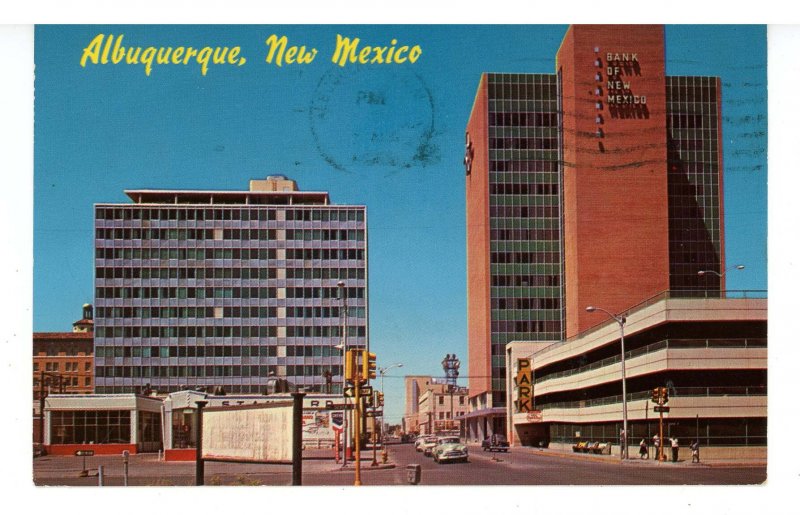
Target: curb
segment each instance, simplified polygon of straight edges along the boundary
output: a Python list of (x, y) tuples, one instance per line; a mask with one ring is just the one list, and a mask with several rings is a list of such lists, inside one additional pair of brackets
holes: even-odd
[(542, 450), (538, 452), (517, 447), (513, 449), (535, 455), (542, 455), (552, 457), (558, 457), (582, 461), (589, 461), (607, 463), (611, 464), (615, 463), (628, 466), (644, 466), (657, 467), (661, 466), (674, 467), (696, 467), (731, 468), (741, 467), (756, 468), (766, 467), (768, 463), (760, 461), (722, 461), (716, 462), (712, 461), (702, 462), (695, 464), (685, 461), (680, 461), (676, 463), (669, 461), (659, 462), (653, 459), (643, 460), (632, 458), (625, 460), (573, 453), (565, 453)]
[[(397, 468), (395, 463), (388, 463), (386, 464), (381, 464), (374, 466), (362, 464), (360, 469), (362, 473), (366, 471), (385, 470)], [(349, 463), (344, 466), (338, 466), (330, 470), (333, 472), (351, 472), (356, 469)]]

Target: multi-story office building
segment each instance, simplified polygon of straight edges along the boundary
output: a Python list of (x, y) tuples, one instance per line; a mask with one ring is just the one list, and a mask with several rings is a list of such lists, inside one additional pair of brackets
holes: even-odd
[[(96, 393), (137, 393), (149, 387), (161, 393), (200, 386), (232, 393), (262, 393), (272, 377), (284, 378), (308, 391), (338, 393), (342, 383), (342, 339), (351, 347), (368, 347), (367, 227), (365, 206), (331, 204), (327, 193), (299, 191), (295, 183), (280, 175), (250, 182), (250, 191), (129, 190), (130, 204), (96, 204), (95, 209), (96, 331), (95, 335)], [(344, 281), (342, 299), (336, 285)]]
[(579, 334), (602, 320), (584, 308), (591, 305), (616, 313), (663, 291), (682, 291), (686, 297), (724, 290), (724, 280), (712, 272), (698, 277), (698, 270), (724, 271), (720, 103), (721, 85), (717, 77), (666, 77), (664, 31), (662, 26), (578, 26), (569, 27), (556, 57), (554, 74), (520, 74), (486, 73), (481, 76), (466, 135), (467, 262), (468, 270), (468, 334), (471, 411), (468, 424), (473, 436), (506, 431), (506, 344), (512, 341), (559, 341)]
[[(652, 448), (653, 436), (662, 432), (665, 438), (677, 437), (682, 449), (680, 459), (689, 459), (689, 443), (698, 440), (705, 458), (744, 457), (766, 459), (767, 430), (767, 298), (688, 298), (679, 291), (660, 294), (625, 311), (625, 373), (627, 389), (628, 446), (631, 458), (638, 455), (638, 444), (644, 438)], [(507, 411), (510, 439), (517, 445), (545, 445), (567, 449), (579, 442), (611, 443), (613, 452), (618, 452), (623, 423), (622, 416), (620, 330), (617, 322), (610, 320), (561, 342), (513, 342), (507, 345), (509, 406)], [(669, 412), (663, 413), (663, 429), (652, 398), (652, 390), (657, 387), (667, 387)]]

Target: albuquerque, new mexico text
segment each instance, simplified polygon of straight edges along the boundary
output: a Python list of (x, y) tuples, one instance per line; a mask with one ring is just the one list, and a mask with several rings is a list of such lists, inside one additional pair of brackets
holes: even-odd
[[(207, 74), (210, 65), (224, 65), (242, 67), (247, 61), (240, 46), (224, 46), (195, 48), (190, 46), (163, 46), (157, 47), (123, 46), (124, 34), (116, 35), (97, 34), (84, 50), (79, 64), (85, 69), (87, 62), (96, 65), (119, 64), (142, 65), (146, 76), (150, 76), (154, 65), (198, 65), (203, 76)], [(420, 45), (398, 45), (398, 40), (393, 38), (387, 46), (361, 46), (360, 38), (349, 38), (337, 34), (335, 47), (330, 61), (342, 67), (348, 64), (415, 64), (422, 54)], [(313, 63), (318, 53), (318, 49), (304, 45), (290, 45), (287, 37), (272, 34), (265, 41), (267, 51), (264, 62), (280, 67), (285, 64), (306, 65)]]

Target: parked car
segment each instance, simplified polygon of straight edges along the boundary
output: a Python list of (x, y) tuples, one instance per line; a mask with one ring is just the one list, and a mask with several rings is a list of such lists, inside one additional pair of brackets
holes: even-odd
[(458, 437), (440, 437), (432, 451), (434, 461), (438, 463), (449, 461), (468, 461), (468, 451), (466, 445), (462, 444)]
[(425, 440), (426, 436), (419, 436), (414, 442), (415, 450), (418, 452), (422, 452), (422, 446)]
[(509, 444), (504, 435), (498, 434), (494, 434), (482, 441), (482, 450), (492, 452), (496, 451), (501, 452), (508, 452), (509, 448)]
[(438, 438), (435, 436), (429, 436), (424, 438), (423, 442), (421, 445), (421, 449), (424, 455), (428, 457), (432, 456), (432, 449), (436, 446), (438, 442)]

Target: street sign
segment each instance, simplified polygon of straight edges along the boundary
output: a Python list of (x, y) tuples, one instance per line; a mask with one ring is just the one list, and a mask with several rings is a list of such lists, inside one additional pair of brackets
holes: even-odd
[(351, 404), (338, 404), (334, 403), (329, 405), (328, 406), (327, 404), (326, 409), (331, 410), (353, 410), (354, 406)]
[(666, 413), (670, 411), (670, 408), (667, 406), (655, 406), (654, 408), (654, 412), (659, 413)]
[[(359, 395), (363, 397), (367, 397), (372, 396), (373, 390), (371, 386), (361, 386)], [(344, 396), (349, 397), (355, 397), (355, 387), (346, 387), (344, 390)]]
[(93, 456), (95, 451), (91, 450), (78, 450), (76, 451), (75, 452), (75, 456)]

